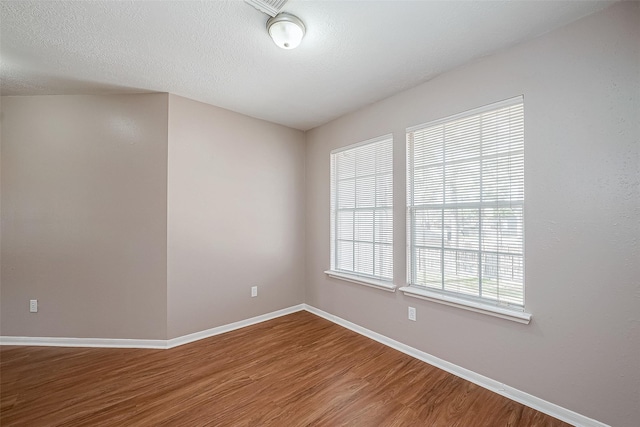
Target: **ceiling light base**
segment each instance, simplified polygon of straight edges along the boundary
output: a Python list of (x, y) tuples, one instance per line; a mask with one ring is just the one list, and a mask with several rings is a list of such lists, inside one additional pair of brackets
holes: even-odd
[(268, 20), (266, 26), (269, 33), (276, 45), (284, 49), (295, 49), (301, 42), (306, 30), (303, 22), (296, 16), (283, 12)]

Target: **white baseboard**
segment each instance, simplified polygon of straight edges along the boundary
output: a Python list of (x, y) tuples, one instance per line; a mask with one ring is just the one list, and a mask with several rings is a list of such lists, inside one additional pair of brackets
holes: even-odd
[(272, 312), (236, 322), (183, 336), (167, 340), (129, 339), (87, 338), (41, 337), (0, 336), (0, 345), (35, 346), (78, 347), (124, 348), (159, 349), (167, 349), (172, 348), (198, 340), (231, 331), (251, 325), (269, 320), (299, 311), (304, 310), (304, 304), (293, 306)]
[(346, 328), (397, 350), (480, 386), (529, 407), (578, 427), (610, 427), (605, 424), (529, 394), (459, 366), (446, 361), (375, 332), (307, 304), (303, 304), (305, 310)]
[(35, 346), (75, 347), (123, 348), (166, 349), (166, 340), (130, 339), (89, 338), (42, 337), (0, 336), (0, 345)]
[(300, 305), (293, 306), (251, 318), (224, 325), (206, 330), (167, 340), (167, 348), (172, 348), (199, 340), (224, 333), (269, 320), (296, 312), (304, 310), (304, 304), (298, 304)]

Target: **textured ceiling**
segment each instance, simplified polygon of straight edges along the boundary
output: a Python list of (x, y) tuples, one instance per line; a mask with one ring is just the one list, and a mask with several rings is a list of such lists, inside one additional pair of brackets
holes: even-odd
[(305, 22), (307, 33), (300, 47), (290, 51), (278, 49), (265, 31), (267, 16), (240, 0), (228, 1), (89, 2), (85, 1), (37, 2), (0, 2), (0, 82), (3, 95), (60, 94), (80, 93), (169, 92), (298, 129), (307, 130), (361, 107), (416, 85), (458, 65), (534, 37), (609, 6), (611, 2), (567, 1), (289, 1), (282, 10), (295, 14)]

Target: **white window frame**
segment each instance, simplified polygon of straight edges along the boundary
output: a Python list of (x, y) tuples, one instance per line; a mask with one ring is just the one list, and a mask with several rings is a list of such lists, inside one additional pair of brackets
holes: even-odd
[[(377, 204), (377, 187), (372, 188), (376, 200), (373, 207), (361, 209), (374, 211), (373, 229), (375, 230), (375, 212), (379, 210), (387, 210), (391, 215), (391, 241), (383, 244), (391, 250), (390, 258), (391, 278), (356, 271), (355, 263), (352, 270), (338, 269), (338, 254), (337, 242), (339, 238), (337, 229), (338, 225), (337, 213), (338, 207), (338, 188), (337, 181), (340, 179), (336, 170), (336, 155), (348, 151), (367, 146), (375, 147), (377, 143), (390, 143), (390, 155), (391, 169), (382, 173), (377, 170), (378, 165), (375, 166), (376, 171), (373, 175), (376, 183), (378, 176), (391, 174), (391, 199), (393, 199), (393, 134), (385, 135), (336, 149), (331, 151), (330, 161), (331, 169), (331, 192), (330, 225), (331, 229), (330, 236), (331, 247), (330, 256), (330, 269), (325, 271), (328, 276), (333, 278), (363, 285), (387, 291), (394, 292), (396, 287), (393, 283), (393, 205), (384, 207)], [(375, 262), (375, 248), (372, 254), (372, 262)], [(373, 246), (382, 243), (376, 243), (374, 230)], [(355, 197), (357, 197), (357, 190), (354, 191)], [(354, 204), (354, 212), (358, 209)], [(355, 220), (353, 226), (355, 232)], [(375, 274), (375, 263), (373, 270)], [(355, 233), (353, 240), (355, 241)]]
[[(443, 289), (437, 289), (417, 284), (415, 280), (414, 262), (416, 247), (414, 241), (414, 211), (413, 188), (414, 168), (413, 149), (410, 138), (413, 132), (424, 130), (452, 123), (462, 119), (471, 117), (503, 108), (524, 104), (523, 96), (516, 97), (423, 124), (407, 128), (407, 247), (407, 286), (399, 288), (405, 295), (486, 314), (527, 324), (531, 321), (531, 314), (524, 312), (524, 271), (522, 276), (523, 284), (522, 306), (493, 301), (486, 298), (467, 295), (461, 293), (444, 290), (444, 275), (443, 280)], [(489, 207), (481, 201), (474, 206), (481, 218), (481, 210)], [(524, 199), (513, 203), (522, 209), (524, 214)], [(480, 264), (483, 252), (481, 247), (477, 249), (478, 261)], [(522, 237), (522, 261), (524, 265), (524, 231)], [(441, 263), (446, 247), (442, 239), (441, 252)], [(446, 200), (443, 199), (441, 208), (444, 216)], [(482, 233), (480, 224), (478, 230), (479, 240)], [(443, 266), (439, 270), (444, 274)], [(477, 273), (481, 274), (480, 265)], [(482, 168), (479, 174), (482, 178)], [(444, 224), (441, 231), (444, 233)], [(442, 163), (444, 168), (447, 163)], [(524, 142), (521, 149), (524, 150)], [(441, 185), (445, 185), (443, 180)], [(444, 186), (442, 191), (446, 191)]]

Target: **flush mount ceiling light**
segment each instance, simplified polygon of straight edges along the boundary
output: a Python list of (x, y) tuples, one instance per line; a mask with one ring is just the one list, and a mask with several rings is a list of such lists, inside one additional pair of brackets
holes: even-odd
[(284, 49), (295, 49), (300, 43), (305, 34), (305, 27), (302, 21), (296, 16), (283, 12), (271, 18), (267, 21), (267, 29), (269, 33), (276, 45)]

